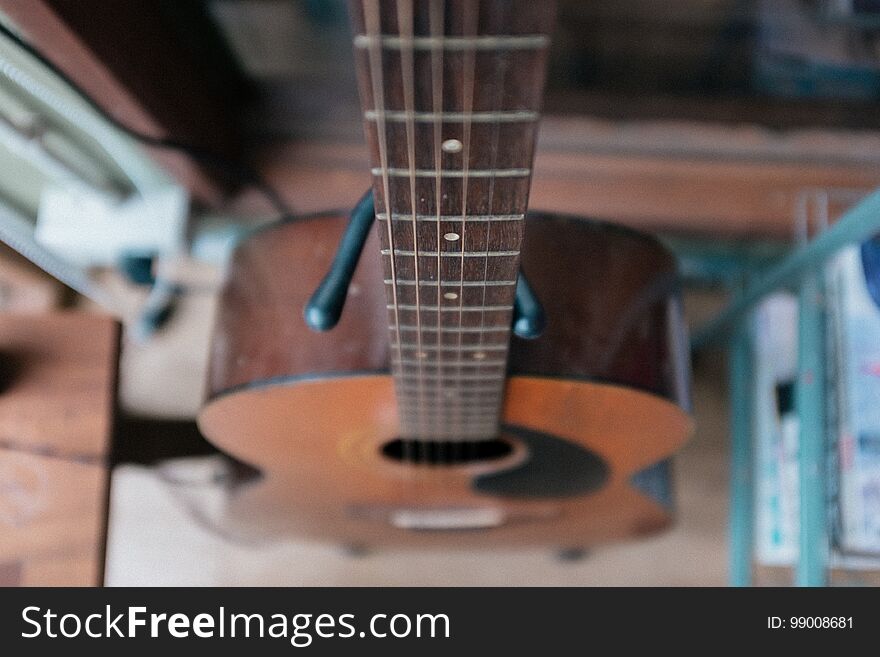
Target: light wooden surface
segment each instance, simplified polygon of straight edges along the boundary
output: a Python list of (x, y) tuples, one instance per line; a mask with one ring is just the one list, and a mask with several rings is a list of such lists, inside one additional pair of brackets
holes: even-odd
[(62, 285), (5, 245), (0, 244), (0, 312), (31, 313), (48, 311), (57, 306), (62, 296)]
[(54, 313), (29, 316), (0, 315), (0, 363), (3, 367), (4, 387), (0, 394), (0, 562), (7, 584), (95, 585), (101, 581), (108, 474), (107, 463), (113, 424), (118, 340), (118, 324), (109, 318), (81, 313)]
[(0, 349), (10, 381), (9, 386), (0, 396), (0, 431), (5, 447), (34, 450), (63, 458), (103, 458), (109, 446), (115, 385), (115, 372), (118, 325), (109, 318), (95, 315), (59, 312), (39, 315), (0, 315)]
[[(129, 465), (114, 471), (107, 579), (109, 585), (242, 585), (303, 586), (386, 585), (487, 586), (724, 585), (726, 568), (727, 450), (727, 411), (723, 359), (715, 356), (697, 363), (694, 396), (697, 433), (676, 457), (675, 470), (677, 515), (673, 528), (654, 537), (595, 548), (583, 561), (559, 561), (553, 549), (433, 550), (378, 550), (359, 557), (347, 554), (341, 545), (296, 541), (258, 543), (232, 540), (210, 519), (223, 510), (223, 489), (215, 485), (172, 486), (155, 470)], [(204, 462), (190, 461), (189, 472), (199, 472), (202, 483), (210, 479)]]

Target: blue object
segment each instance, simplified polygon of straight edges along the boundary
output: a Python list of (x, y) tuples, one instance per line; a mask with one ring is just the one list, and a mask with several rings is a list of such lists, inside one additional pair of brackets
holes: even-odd
[(343, 235), (329, 270), (305, 306), (303, 313), (306, 324), (313, 330), (321, 332), (334, 328), (341, 317), (350, 284), (375, 217), (375, 211), (372, 191), (368, 191), (360, 200), (351, 213), (348, 225)]
[(861, 244), (861, 256), (863, 269), (866, 282), (867, 288), (875, 304), (880, 308), (880, 236), (879, 234)]
[(533, 339), (540, 336), (546, 324), (546, 320), (543, 308), (521, 270), (517, 279), (513, 317), (513, 331), (518, 337), (526, 339)]
[[(336, 326), (341, 316), (349, 287), (375, 217), (375, 209), (372, 191), (368, 191), (351, 212), (349, 221), (328, 272), (308, 301), (303, 311), (304, 320), (311, 329), (319, 332), (328, 331)], [(537, 338), (544, 329), (546, 322), (543, 308), (521, 271), (517, 280), (513, 318), (513, 331), (519, 337), (529, 339)]]
[(157, 255), (155, 252), (124, 252), (120, 258), (118, 264), (119, 271), (133, 284), (151, 286), (155, 284), (156, 280), (153, 271), (154, 262)]

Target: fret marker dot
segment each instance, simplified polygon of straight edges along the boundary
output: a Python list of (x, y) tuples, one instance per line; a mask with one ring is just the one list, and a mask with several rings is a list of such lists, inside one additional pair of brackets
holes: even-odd
[(462, 151), (463, 147), (462, 142), (456, 139), (447, 139), (442, 143), (441, 147), (444, 152), (451, 153), (458, 153)]
[(476, 352), (472, 355), (474, 359), (481, 360), (486, 358), (486, 356), (485, 352)]
[(453, 300), (458, 298), (458, 294), (454, 292), (447, 292), (443, 295), (445, 299)]
[(460, 239), (460, 235), (456, 233), (452, 232), (450, 232), (443, 235), (444, 239), (448, 241), (452, 242), (456, 241)]

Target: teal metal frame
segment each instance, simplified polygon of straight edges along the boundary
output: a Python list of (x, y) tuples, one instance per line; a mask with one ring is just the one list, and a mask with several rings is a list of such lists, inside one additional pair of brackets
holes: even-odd
[[(691, 342), (692, 349), (697, 350), (727, 338), (729, 351), (731, 408), (731, 458), (729, 535), (729, 583), (734, 586), (749, 586), (752, 582), (754, 467), (752, 432), (752, 366), (751, 339), (748, 319), (757, 303), (771, 293), (784, 288), (797, 289), (799, 293), (798, 361), (798, 381), (795, 403), (799, 419), (799, 556), (795, 571), (795, 584), (799, 586), (821, 586), (827, 583), (830, 548), (827, 529), (825, 444), (826, 360), (825, 319), (822, 265), (842, 247), (863, 242), (880, 232), (880, 192), (879, 188), (851, 207), (836, 222), (810, 241), (805, 241), (782, 258), (777, 264), (761, 268), (741, 289), (737, 289), (730, 304), (712, 320), (696, 331)], [(742, 254), (739, 272), (725, 260), (725, 278), (743, 280), (742, 275), (755, 263)], [(700, 271), (693, 263), (694, 251), (689, 249), (683, 254), (686, 270)], [(716, 273), (710, 266), (705, 271)]]
[(799, 544), (798, 559), (795, 571), (795, 583), (799, 586), (825, 586), (829, 549), (826, 522), (825, 434), (827, 429), (825, 419), (825, 365), (826, 357), (823, 279), (821, 272), (814, 270), (805, 275), (800, 286), (798, 310), (798, 375), (795, 395), (795, 406), (799, 420), (798, 464), (799, 494)]
[(745, 291), (714, 319), (695, 333), (692, 342), (692, 348), (699, 349), (726, 336), (737, 322), (749, 315), (756, 304), (769, 294), (779, 289), (797, 285), (805, 273), (821, 265), (842, 248), (850, 244), (861, 243), (880, 231), (880, 189), (867, 196), (842, 215), (834, 224), (811, 241), (796, 248), (777, 265), (768, 269), (749, 284)]
[(744, 319), (734, 329), (730, 345), (729, 358), (730, 413), (731, 443), (729, 528), (729, 581), (732, 586), (742, 587), (752, 585), (752, 557), (754, 526), (753, 517), (754, 473), (752, 431), (753, 358), (750, 327)]

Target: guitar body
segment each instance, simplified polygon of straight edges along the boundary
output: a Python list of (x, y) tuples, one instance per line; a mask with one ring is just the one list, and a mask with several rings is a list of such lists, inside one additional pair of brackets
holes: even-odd
[(632, 231), (579, 218), (533, 213), (525, 219), (522, 266), (547, 315), (547, 329), (535, 340), (511, 339), (501, 418), (501, 434), (493, 445), (447, 442), (411, 452), (401, 442), (398, 406), (389, 369), (388, 316), (376, 235), (372, 235), (352, 281), (341, 322), (327, 334), (310, 331), (301, 312), (329, 265), (346, 223), (344, 215), (331, 213), (277, 223), (253, 234), (236, 249), (221, 299), (211, 354), (208, 400), (198, 421), (203, 432), (218, 448), (258, 468), (263, 476), (237, 489), (229, 503), (227, 529), (250, 538), (296, 536), (353, 545), (447, 547), (584, 546), (659, 531), (672, 520), (668, 474), (665, 461), (689, 436), (687, 355), (673, 258), (658, 242)]

